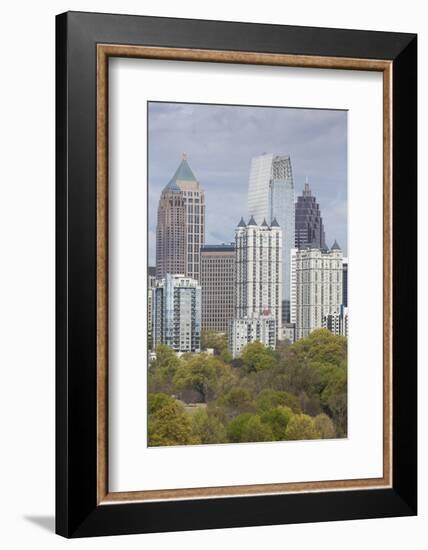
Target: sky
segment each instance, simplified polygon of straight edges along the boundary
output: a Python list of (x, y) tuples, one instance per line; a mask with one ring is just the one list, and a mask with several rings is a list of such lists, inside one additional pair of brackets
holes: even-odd
[(251, 158), (264, 153), (289, 154), (291, 158), (296, 198), (301, 194), (306, 178), (320, 205), (326, 236), (327, 245), (331, 246), (336, 238), (346, 256), (347, 249), (347, 111), (285, 108), (148, 102), (149, 202), (149, 265), (155, 265), (155, 242), (157, 207), (161, 191), (170, 180), (181, 161), (182, 153), (186, 153), (188, 162), (196, 178), (205, 190), (206, 204), (206, 244), (228, 243), (234, 240), (234, 230), (241, 217), (247, 217), (247, 193)]

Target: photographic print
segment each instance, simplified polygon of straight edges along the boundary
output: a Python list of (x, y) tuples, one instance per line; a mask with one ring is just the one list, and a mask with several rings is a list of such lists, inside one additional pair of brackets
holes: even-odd
[(148, 102), (148, 395), (148, 447), (347, 438), (347, 347), (348, 329), (347, 170), (347, 110), (155, 102)]

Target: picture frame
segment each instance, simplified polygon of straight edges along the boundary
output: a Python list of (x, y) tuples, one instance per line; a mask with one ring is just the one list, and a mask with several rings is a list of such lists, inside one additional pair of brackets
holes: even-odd
[[(78, 537), (341, 520), (415, 515), (417, 511), (417, 392), (416, 351), (417, 301), (416, 285), (417, 79), (417, 35), (410, 34), (88, 13), (70, 12), (56, 16), (56, 453), (56, 533), (66, 537)], [(383, 73), (383, 461), (383, 476), (378, 479), (342, 480), (256, 486), (189, 489), (145, 495), (140, 491), (118, 494), (109, 492), (108, 481), (108, 150), (108, 60), (113, 57), (122, 57), (258, 65), (372, 71)]]

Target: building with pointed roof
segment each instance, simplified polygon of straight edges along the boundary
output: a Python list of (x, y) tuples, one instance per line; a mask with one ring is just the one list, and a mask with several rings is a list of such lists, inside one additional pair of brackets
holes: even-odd
[(158, 215), (156, 235), (156, 278), (163, 278), (166, 273), (183, 274), (199, 281), (200, 271), (200, 249), (205, 241), (205, 193), (189, 165), (186, 154), (183, 153), (181, 161), (174, 174), (162, 192), (158, 207)]
[(183, 153), (181, 162), (168, 185), (172, 183), (176, 185), (180, 190), (183, 196), (186, 210), (186, 238), (187, 242), (186, 267), (185, 274), (199, 281), (200, 276), (200, 251), (201, 247), (205, 242), (205, 192), (190, 167), (187, 159), (187, 155)]
[(295, 247), (300, 248), (313, 247), (311, 248), (327, 249), (325, 237), (324, 227), (319, 205), (309, 186), (308, 180), (306, 182), (302, 194), (298, 196), (295, 208)]
[[(239, 223), (235, 230), (235, 295), (234, 320), (245, 320), (245, 322), (230, 324), (229, 339), (229, 348), (234, 354), (239, 347), (236, 339), (241, 338), (241, 331), (246, 327), (252, 331), (247, 334), (250, 342), (258, 339), (259, 329), (266, 330), (269, 325), (269, 331), (274, 330), (273, 347), (280, 330), (282, 322), (281, 308), (282, 304), (282, 231), (277, 222), (274, 226), (269, 226), (265, 220), (258, 226), (252, 216), (247, 225)], [(264, 321), (258, 321), (263, 317)]]

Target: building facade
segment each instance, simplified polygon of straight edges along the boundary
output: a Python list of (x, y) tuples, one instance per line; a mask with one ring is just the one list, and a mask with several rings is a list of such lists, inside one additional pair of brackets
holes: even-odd
[(251, 217), (247, 225), (242, 218), (235, 231), (236, 262), (235, 275), (235, 318), (243, 318), (270, 313), (275, 320), (277, 333), (280, 329), (282, 321), (281, 314), (282, 290), (282, 232), (275, 218), (269, 227), (265, 219), (260, 226), (256, 224), (254, 217)]
[(202, 245), (200, 253), (200, 281), (202, 289), (202, 330), (221, 332), (227, 334), (229, 322), (234, 316), (235, 243), (231, 244), (211, 245)]
[(152, 307), (153, 299), (153, 293), (152, 291), (155, 285), (156, 277), (156, 268), (151, 266), (148, 267), (147, 292), (147, 325), (148, 347), (150, 351), (153, 347), (152, 326), (152, 319), (153, 311)]
[(152, 327), (154, 348), (160, 344), (166, 344), (177, 352), (200, 352), (201, 324), (201, 288), (197, 281), (189, 277), (177, 274), (167, 274), (161, 280), (157, 280), (152, 291)]
[(343, 261), (343, 295), (342, 302), (343, 304), (347, 309), (348, 305), (348, 258), (344, 256)]
[(182, 192), (175, 182), (172, 179), (163, 190), (158, 205), (156, 235), (156, 278), (161, 279), (168, 273), (185, 273), (187, 264), (187, 242), (186, 219), (186, 210), (185, 201)]
[(162, 192), (158, 207), (158, 212), (156, 236), (156, 278), (161, 279), (166, 273), (183, 274), (199, 281), (200, 257), (200, 249), (205, 241), (205, 194), (200, 184), (196, 179), (187, 161), (187, 156), (183, 154), (181, 162), (172, 178)]
[(290, 316), (290, 251), (295, 241), (295, 206), (294, 185), (290, 155), (276, 155), (269, 153), (252, 158), (250, 171), (248, 197), (248, 215), (253, 216), (257, 223), (261, 223), (264, 219), (270, 224), (275, 218), (282, 230), (282, 298), (283, 302), (282, 309), (282, 320), (288, 323)]
[(276, 345), (276, 322), (274, 317), (269, 314), (261, 314), (232, 320), (229, 325), (229, 332), (228, 336), (229, 344), (229, 349), (234, 359), (240, 355), (243, 348), (248, 344), (255, 341), (259, 341), (271, 349), (275, 349)]
[(295, 208), (295, 248), (305, 248), (309, 247), (321, 249), (325, 249), (326, 247), (324, 227), (319, 205), (309, 186), (306, 181), (302, 195), (298, 196)]
[(194, 175), (187, 161), (187, 155), (183, 153), (181, 162), (172, 179), (180, 189), (183, 195), (186, 212), (186, 236), (187, 246), (186, 269), (185, 271), (186, 275), (194, 279), (199, 280), (200, 274), (200, 251), (201, 247), (205, 242), (205, 193), (202, 187)]
[(292, 281), (294, 286), (291, 290), (292, 296), (292, 320), (296, 326), (296, 340), (308, 336), (314, 329), (323, 327), (324, 318), (339, 314), (342, 303), (343, 289), (343, 254), (336, 241), (330, 250), (323, 250), (316, 248), (299, 249), (294, 251), (292, 263), (293, 267)]
[(334, 314), (330, 314), (324, 317), (322, 327), (326, 328), (336, 335), (341, 336), (348, 336), (348, 309), (342, 305), (339, 313)]

